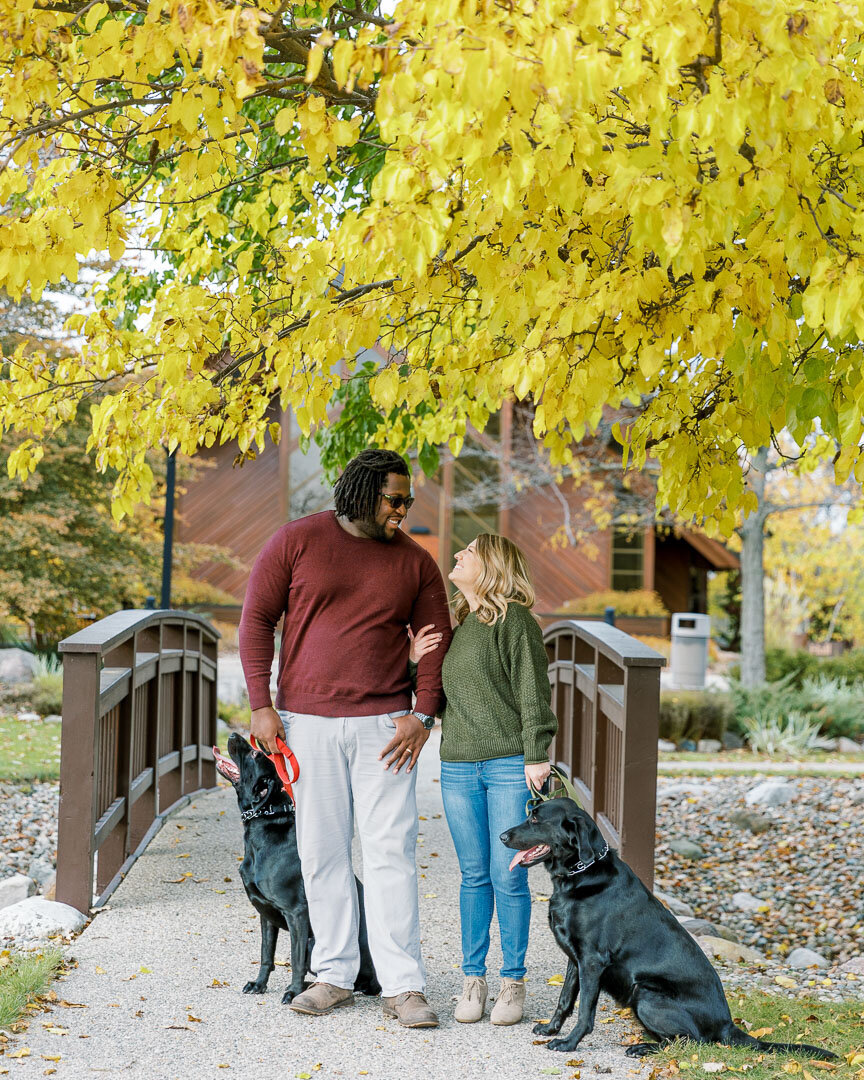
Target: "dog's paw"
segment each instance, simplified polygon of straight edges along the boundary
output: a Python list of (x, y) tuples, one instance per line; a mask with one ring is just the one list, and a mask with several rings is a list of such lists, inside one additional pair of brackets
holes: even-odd
[(568, 1052), (577, 1049), (578, 1043), (573, 1043), (567, 1038), (562, 1039), (552, 1039), (546, 1044), (547, 1049), (564, 1052)]
[(560, 1029), (561, 1025), (554, 1022), (548, 1022), (546, 1023), (537, 1023), (533, 1028), (533, 1033), (540, 1035), (555, 1035)]
[(281, 1003), (284, 1005), (290, 1004), (300, 991), (288, 987), (281, 998)]
[(266, 992), (266, 984), (262, 984), (257, 981), (249, 981), (243, 988), (243, 994), (262, 994)]

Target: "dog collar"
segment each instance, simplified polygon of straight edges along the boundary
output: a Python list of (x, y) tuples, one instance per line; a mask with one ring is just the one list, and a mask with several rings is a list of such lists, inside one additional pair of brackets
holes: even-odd
[(274, 816), (280, 814), (290, 814), (293, 808), (293, 804), (292, 807), (288, 808), (276, 806), (272, 806), (261, 809), (251, 809), (241, 813), (241, 820), (244, 822), (263, 816)]
[(567, 876), (572, 876), (580, 874), (605, 857), (609, 852), (609, 846), (607, 842), (602, 852), (593, 859), (586, 863), (584, 863), (580, 860), (575, 867), (567, 871)]

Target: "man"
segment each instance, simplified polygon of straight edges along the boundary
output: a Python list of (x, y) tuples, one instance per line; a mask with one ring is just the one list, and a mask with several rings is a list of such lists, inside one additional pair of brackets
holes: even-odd
[[(317, 982), (291, 1002), (292, 1010), (316, 1016), (353, 1002), (352, 989), (359, 965), (358, 903), (350, 855), (354, 820), (363, 846), (365, 905), (370, 950), (382, 988), (384, 1012), (409, 1027), (437, 1027), (437, 1017), (425, 999), (425, 972), (421, 956), (415, 849), (418, 829), (415, 765), (443, 702), (440, 669), (451, 634), (445, 586), (432, 556), (399, 530), (413, 501), (408, 467), (398, 453), (371, 449), (351, 460), (334, 488), (335, 509), (286, 524), (268, 541), (254, 565), (244, 604), (238, 642), (252, 710), (251, 733), (268, 752), (284, 724), (287, 740), (298, 759), (301, 777), (294, 787), (297, 810), (297, 838), (315, 943), (311, 963)], [(443, 635), (442, 646), (420, 659), (417, 676), (416, 705), (412, 713), (406, 625), (416, 631), (432, 623)], [(269, 690), (275, 627), (284, 613), (275, 710)]]

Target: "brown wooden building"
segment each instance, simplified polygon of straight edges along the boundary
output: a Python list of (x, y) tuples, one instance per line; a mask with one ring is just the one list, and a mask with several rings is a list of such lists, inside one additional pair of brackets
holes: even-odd
[[(738, 558), (719, 543), (697, 532), (660, 527), (611, 529), (594, 533), (583, 543), (562, 546), (549, 540), (562, 528), (562, 497), (573, 499), (573, 492), (551, 490), (552, 484), (528, 484), (516, 497), (498, 505), (496, 498), (501, 469), (506, 470), (512, 411), (504, 408), (493, 433), (504, 453), (468, 453), (443, 465), (433, 480), (417, 475), (414, 481), (416, 500), (404, 526), (412, 537), (433, 554), (445, 576), (453, 566), (453, 555), (482, 531), (499, 532), (512, 538), (528, 555), (537, 594), (536, 613), (556, 613), (566, 601), (611, 589), (650, 589), (658, 592), (669, 611), (706, 611), (708, 571), (738, 568)], [(305, 455), (299, 448), (299, 432), (289, 413), (278, 415), (284, 428), (280, 447), (269, 446), (256, 460), (232, 468), (237, 448), (229, 444), (200, 452), (208, 465), (178, 499), (178, 538), (182, 541), (215, 544), (231, 551), (243, 565), (243, 570), (215, 563), (200, 567), (195, 574), (234, 597), (241, 605), (251, 564), (270, 535), (286, 521), (332, 507), (331, 493), (324, 480), (314, 447)], [(480, 445), (488, 435), (475, 439), (475, 451)]]

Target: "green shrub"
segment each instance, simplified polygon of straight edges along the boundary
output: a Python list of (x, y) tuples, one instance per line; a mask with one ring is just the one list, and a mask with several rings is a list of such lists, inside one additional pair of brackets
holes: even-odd
[(37, 674), (32, 681), (32, 687), (29, 697), (33, 710), (41, 715), (58, 714), (62, 713), (62, 699), (63, 677), (61, 672)]
[(228, 703), (219, 700), (217, 710), (219, 718), (231, 727), (248, 729), (251, 722), (251, 712), (247, 701), (242, 704)]
[(732, 715), (732, 705), (728, 695), (714, 691), (664, 691), (660, 699), (660, 737), (678, 743), (685, 739), (696, 741), (707, 738), (722, 739)]
[(750, 749), (755, 752), (796, 757), (804, 756), (812, 746), (819, 733), (819, 722), (800, 712), (791, 711), (786, 717), (779, 716), (771, 710), (741, 720)]
[(774, 682), (766, 682), (753, 687), (745, 687), (735, 678), (729, 678), (729, 695), (734, 728), (740, 733), (746, 733), (744, 721), (769, 714), (779, 717), (806, 707), (799, 690), (793, 685), (794, 675), (790, 672)]
[(805, 678), (802, 684), (801, 695), (810, 713), (818, 722), (822, 733), (831, 737), (845, 736), (859, 739), (864, 733), (864, 682), (849, 683), (841, 678), (820, 675)]
[[(766, 650), (766, 679), (770, 682), (775, 682), (791, 673), (793, 685), (800, 686), (806, 678), (814, 678), (820, 676), (842, 679), (847, 682), (853, 682), (864, 679), (864, 649), (855, 649), (836, 657), (824, 658), (812, 655), (805, 651), (775, 648)], [(732, 673), (736, 676), (740, 673), (733, 668)]]
[(625, 591), (607, 590), (568, 600), (558, 608), (562, 613), (592, 615), (603, 614), (606, 607), (613, 607), (617, 615), (646, 616), (667, 616), (668, 611), (659, 595), (651, 590), (629, 590)]

